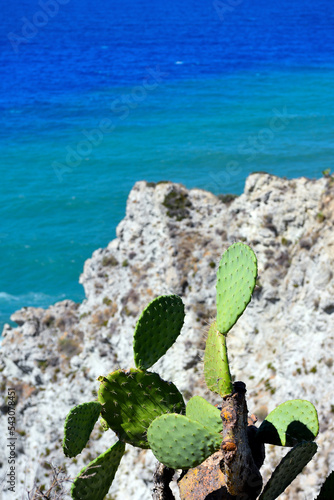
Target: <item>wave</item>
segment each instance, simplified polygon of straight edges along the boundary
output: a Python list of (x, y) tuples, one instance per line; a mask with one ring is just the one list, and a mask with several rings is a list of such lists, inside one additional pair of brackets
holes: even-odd
[(19, 295), (16, 296), (5, 292), (0, 292), (0, 302), (4, 302), (6, 303), (11, 302), (15, 302), (26, 303), (27, 306), (32, 305), (37, 305), (41, 304), (45, 307), (45, 304), (51, 304), (57, 301), (63, 300), (66, 298), (66, 294), (53, 295), (49, 295), (44, 293), (33, 292), (29, 292), (25, 294)]

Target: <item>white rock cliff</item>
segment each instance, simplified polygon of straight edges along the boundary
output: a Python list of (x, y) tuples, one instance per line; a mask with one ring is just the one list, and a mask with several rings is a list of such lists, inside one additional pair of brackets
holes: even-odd
[[(176, 343), (154, 367), (164, 379), (174, 381), (187, 400), (193, 395), (198, 394), (218, 403), (205, 387), (201, 362), (208, 323), (215, 317), (215, 281), (216, 267), (224, 250), (234, 241), (244, 241), (252, 247), (258, 257), (259, 271), (258, 285), (248, 308), (227, 337), (232, 375), (247, 384), (248, 409), (261, 420), (277, 405), (289, 399), (309, 399), (317, 408), (320, 422), (319, 449), (313, 460), (280, 498), (313, 500), (326, 476), (334, 467), (334, 391), (333, 387), (334, 355), (334, 183), (330, 176), (316, 181), (304, 178), (288, 180), (261, 173), (248, 176), (243, 194), (231, 202), (199, 189), (188, 190), (180, 184), (137, 182), (129, 195), (126, 216), (117, 229), (117, 237), (104, 249), (97, 249), (85, 264), (80, 280), (85, 290), (86, 298), (81, 305), (68, 300), (55, 304), (47, 309), (25, 308), (12, 315), (18, 327), (4, 327), (0, 358), (2, 402), (0, 448), (5, 450), (8, 441), (6, 396), (8, 388), (14, 388), (18, 399), (16, 410), (16, 494), (7, 490), (8, 452), (0, 460), (2, 499), (24, 499), (35, 483), (50, 486), (50, 463), (64, 466), (73, 479), (82, 467), (110, 446), (115, 439), (111, 431), (104, 433), (97, 423), (87, 448), (75, 459), (64, 458), (62, 450), (63, 426), (66, 415), (74, 405), (95, 399), (98, 388), (97, 377), (119, 368), (133, 367), (132, 338), (135, 324), (141, 310), (157, 295), (172, 293), (180, 294), (185, 304), (186, 318), (182, 333)], [(139, 450), (128, 445), (110, 492), (110, 500), (145, 500), (151, 498), (152, 476), (156, 461), (149, 450)], [(279, 460), (288, 450), (267, 445), (265, 466), (261, 469), (265, 482)]]

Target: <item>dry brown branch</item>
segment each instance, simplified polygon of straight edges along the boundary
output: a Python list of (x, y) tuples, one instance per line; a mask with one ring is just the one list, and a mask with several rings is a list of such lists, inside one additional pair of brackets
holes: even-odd
[(65, 472), (63, 469), (53, 465), (54, 464), (48, 463), (52, 471), (52, 475), (51, 484), (49, 488), (44, 487), (40, 486), (35, 483), (32, 490), (28, 492), (27, 500), (62, 500), (69, 493), (65, 487), (65, 483), (73, 482), (71, 478), (65, 474)]

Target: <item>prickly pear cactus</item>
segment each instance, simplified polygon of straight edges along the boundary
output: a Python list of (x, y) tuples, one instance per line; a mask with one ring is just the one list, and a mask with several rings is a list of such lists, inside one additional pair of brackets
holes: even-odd
[(73, 408), (68, 415), (65, 422), (63, 446), (64, 454), (68, 457), (74, 457), (80, 453), (86, 445), (95, 424), (100, 414), (102, 407), (99, 402), (94, 401), (94, 402), (83, 403)]
[(259, 498), (259, 500), (275, 500), (291, 483), (309, 462), (317, 451), (317, 447), (316, 443), (303, 441), (292, 448), (289, 452), (281, 461), (279, 465), (276, 468)]
[(98, 395), (98, 399), (102, 406), (102, 416), (113, 431), (118, 435), (119, 439), (142, 448), (149, 448), (146, 435), (150, 423), (157, 417), (165, 413), (185, 413), (185, 407), (183, 397), (173, 383), (162, 380), (158, 374), (146, 372), (138, 369), (131, 369), (127, 371), (118, 370), (105, 377), (98, 377), (101, 383)]
[(250, 301), (256, 283), (257, 271), (257, 259), (250, 247), (240, 242), (230, 246), (224, 253), (220, 262), (217, 274), (217, 326), (220, 333), (226, 334), (232, 327), (243, 312)]
[[(148, 448), (147, 431), (150, 424), (156, 417), (166, 413), (185, 413), (185, 405), (182, 396), (173, 383), (163, 381), (158, 374), (146, 372), (141, 369), (131, 369), (127, 371), (118, 370), (105, 377), (98, 377), (101, 384), (97, 402), (85, 403), (72, 409), (66, 420), (63, 445), (65, 455), (72, 457), (80, 453), (85, 446), (97, 419), (101, 415), (101, 424), (105, 430), (112, 429), (121, 441), (92, 462), (77, 476), (72, 489), (72, 498), (102, 499), (108, 491), (124, 451), (124, 441), (142, 448)], [(139, 319), (136, 327), (134, 345), (134, 354), (136, 365), (146, 369), (157, 361), (175, 341), (181, 330), (184, 319), (184, 307), (182, 301), (177, 295), (159, 297), (151, 302), (144, 311)]]
[[(205, 498), (214, 493), (213, 484), (227, 491), (227, 495), (245, 495), (253, 500), (258, 496), (262, 486), (262, 478), (259, 471), (264, 459), (264, 442), (284, 446), (295, 446), (280, 463), (258, 500), (275, 500), (313, 457), (318, 445), (312, 442), (318, 433), (319, 427), (316, 409), (308, 401), (294, 400), (284, 403), (270, 413), (258, 429), (253, 425), (247, 426), (246, 386), (241, 382), (232, 383), (227, 354), (226, 335), (250, 302), (257, 275), (257, 262), (254, 252), (244, 243), (235, 243), (223, 254), (217, 274), (217, 319), (210, 327), (204, 355), (204, 374), (207, 387), (222, 398), (218, 409), (199, 396), (192, 397), (186, 406), (180, 393), (173, 383), (162, 380), (158, 374), (146, 371), (171, 347), (180, 333), (184, 320), (184, 308), (181, 298), (174, 295), (158, 297), (145, 308), (136, 325), (133, 344), (136, 369), (121, 370), (99, 377), (100, 385), (97, 401), (80, 405), (71, 410), (65, 422), (64, 451), (67, 456), (73, 457), (82, 451), (99, 416), (105, 430), (112, 429), (119, 439), (117, 443), (83, 469), (73, 483), (71, 494), (74, 500), (103, 500), (109, 489), (125, 449), (125, 442), (143, 448), (151, 448), (157, 459), (163, 464), (174, 469), (193, 469), (186, 474), (190, 488), (180, 489), (182, 500), (198, 500), (198, 485), (205, 482)], [(317, 500), (327, 500), (333, 489), (333, 472), (324, 485)], [(197, 485), (193, 488), (193, 479)]]
[(319, 426), (317, 412), (314, 406), (309, 401), (296, 399), (288, 401), (280, 405), (271, 412), (262, 423), (257, 432), (257, 438), (265, 443), (283, 446), (293, 446), (299, 442), (304, 441), (313, 441), (319, 432)]
[(134, 336), (134, 356), (136, 367), (143, 369), (147, 369), (160, 359), (173, 344), (179, 335), (184, 321), (184, 306), (180, 297), (176, 295), (161, 296), (153, 300), (143, 311), (136, 325)]
[(111, 485), (125, 450), (125, 444), (119, 441), (118, 441), (104, 453), (88, 464), (88, 466), (84, 467), (74, 481), (71, 490), (71, 495), (74, 500), (103, 500)]
[(147, 435), (150, 446), (154, 454), (158, 460), (167, 466), (176, 469), (186, 469), (194, 467), (200, 464), (212, 454), (220, 449), (222, 438), (220, 434), (196, 421), (191, 419), (183, 415), (172, 414), (168, 415), (163, 415), (154, 420), (150, 426)]
[(210, 327), (206, 344), (204, 356), (204, 373), (206, 384), (210, 390), (222, 396), (226, 395), (231, 393), (233, 389), (227, 354), (226, 339), (225, 335), (223, 335), (218, 331), (216, 321)]
[(218, 433), (222, 432), (223, 426), (221, 417), (219, 409), (212, 405), (203, 398), (199, 396), (193, 396), (189, 401), (186, 407), (186, 415), (189, 419), (197, 421), (203, 425), (213, 430)]

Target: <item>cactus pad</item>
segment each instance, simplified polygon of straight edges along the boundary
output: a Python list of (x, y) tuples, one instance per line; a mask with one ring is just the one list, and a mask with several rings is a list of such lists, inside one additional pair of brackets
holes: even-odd
[(287, 488), (313, 457), (317, 450), (317, 445), (313, 442), (305, 442), (305, 441), (298, 444), (288, 452), (276, 468), (259, 498), (259, 500), (275, 500)]
[(143, 311), (138, 321), (135, 329), (133, 346), (135, 363), (138, 368), (147, 369), (160, 359), (173, 344), (179, 335), (184, 321), (184, 306), (180, 297), (176, 295), (170, 295), (168, 296), (161, 296), (153, 300)]
[(198, 422), (212, 430), (218, 433), (223, 431), (223, 425), (219, 409), (212, 405), (203, 398), (199, 396), (193, 396), (189, 401), (186, 407), (186, 415), (189, 419), (194, 420)]
[(262, 423), (257, 432), (257, 438), (266, 443), (283, 446), (293, 446), (297, 443), (303, 441), (312, 441), (318, 435), (319, 427), (317, 412), (313, 404), (308, 401), (296, 399), (288, 401), (280, 405), (270, 413)]
[(334, 471), (332, 471), (325, 481), (322, 486), (319, 494), (316, 500), (333, 500), (334, 498)]
[(233, 391), (233, 387), (229, 368), (226, 344), (226, 337), (218, 331), (216, 321), (210, 327), (206, 344), (204, 359), (204, 373), (206, 384), (210, 390), (222, 396), (229, 394)]
[(172, 414), (163, 415), (154, 420), (150, 426), (147, 434), (151, 449), (158, 460), (165, 465), (174, 469), (185, 469), (192, 468), (200, 464), (207, 458), (220, 448), (222, 440), (221, 434), (215, 432), (197, 421), (194, 421), (183, 415)]
[(80, 453), (86, 445), (95, 424), (100, 414), (102, 407), (100, 403), (96, 401), (92, 402), (84, 403), (73, 408), (66, 417), (64, 431), (63, 448), (64, 454), (68, 457), (74, 457)]
[(185, 405), (182, 396), (173, 383), (162, 380), (158, 374), (143, 371), (136, 369), (126, 371), (118, 370), (105, 377), (98, 377), (101, 383), (98, 395), (98, 399), (102, 405), (102, 416), (113, 431), (118, 435), (119, 439), (142, 448), (149, 448), (146, 435), (150, 423), (157, 417), (166, 413), (185, 413)]
[(236, 322), (239, 317), (244, 311), (251, 298), (256, 283), (257, 271), (257, 259), (250, 247), (240, 242), (230, 246), (224, 253), (221, 259), (217, 275), (217, 325), (218, 329), (222, 334), (226, 334)]
[(81, 471), (72, 484), (71, 493), (72, 500), (103, 500), (111, 485), (125, 450), (125, 444), (119, 441), (104, 453), (91, 462), (84, 468)]
[(105, 431), (109, 430), (109, 426), (108, 424), (102, 416), (100, 418), (100, 424), (103, 430)]

